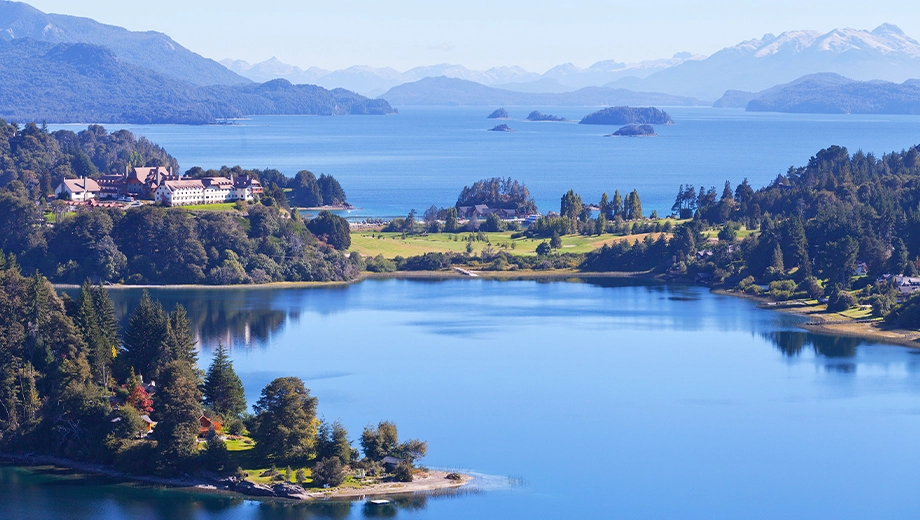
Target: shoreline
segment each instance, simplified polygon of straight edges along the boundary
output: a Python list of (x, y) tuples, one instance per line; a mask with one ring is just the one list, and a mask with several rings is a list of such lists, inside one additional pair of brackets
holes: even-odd
[[(759, 308), (792, 314), (811, 320), (797, 326), (803, 329), (816, 333), (837, 336), (849, 337), (912, 348), (920, 348), (920, 331), (913, 331), (904, 329), (888, 328), (881, 326), (883, 322), (879, 320), (866, 320), (847, 317), (835, 312), (828, 312), (825, 304), (810, 305), (800, 300), (791, 300), (787, 302), (775, 302), (767, 298), (750, 295), (727, 289), (711, 289), (713, 294), (742, 298), (757, 302)], [(795, 302), (801, 303), (796, 306)]]
[(43, 455), (24, 455), (0, 453), (0, 464), (31, 468), (50, 468), (62, 471), (74, 471), (80, 473), (77, 477), (97, 476), (112, 479), (121, 484), (169, 488), (174, 490), (226, 495), (251, 500), (297, 502), (309, 502), (329, 500), (358, 501), (368, 497), (392, 497), (422, 493), (430, 493), (457, 490), (470, 483), (474, 477), (462, 473), (459, 481), (446, 479), (450, 472), (438, 470), (429, 470), (414, 478), (412, 482), (381, 482), (358, 488), (340, 488), (316, 491), (308, 490), (298, 497), (284, 496), (263, 496), (244, 493), (230, 488), (226, 483), (226, 479), (214, 480), (203, 478), (170, 478), (147, 475), (131, 475), (101, 464), (87, 463)]
[[(352, 285), (367, 280), (400, 279), (428, 279), (432, 280), (453, 279), (524, 280), (580, 278), (614, 278), (652, 280), (660, 280), (657, 276), (649, 272), (589, 272), (565, 269), (547, 270), (487, 271), (469, 271), (473, 276), (454, 271), (399, 271), (380, 273), (364, 272), (353, 280), (344, 281), (306, 282), (285, 281), (256, 284), (211, 285), (205, 284), (140, 284), (136, 285), (118, 284), (105, 285), (106, 290), (139, 289), (268, 289), (291, 288), (321, 288)], [(80, 289), (82, 285), (76, 284), (53, 283), (54, 289)]]

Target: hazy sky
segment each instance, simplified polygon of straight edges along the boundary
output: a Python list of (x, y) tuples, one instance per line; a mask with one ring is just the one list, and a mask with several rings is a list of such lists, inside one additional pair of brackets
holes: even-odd
[(179, 43), (209, 58), (233, 58), (256, 62), (275, 56), (282, 61), (304, 67), (342, 68), (354, 65), (388, 66), (403, 70), (416, 66), (448, 62), (479, 69), (515, 64), (539, 72), (566, 61), (583, 67), (605, 59), (631, 62), (670, 56), (681, 51), (708, 54), (744, 40), (794, 29), (827, 31), (837, 27), (871, 29), (884, 22), (897, 24), (910, 36), (920, 39), (920, 9), (914, 1), (813, 0), (689, 2), (685, 0), (636, 1), (560, 0), (553, 2), (526, 0), (465, 0), (461, 1), (409, 0), (162, 0), (139, 2), (128, 0), (35, 0), (28, 2), (42, 11), (83, 16), (134, 30), (154, 30), (167, 33)]

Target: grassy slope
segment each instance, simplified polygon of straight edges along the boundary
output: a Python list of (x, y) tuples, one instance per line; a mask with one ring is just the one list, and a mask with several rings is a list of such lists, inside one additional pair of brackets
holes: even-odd
[[(350, 250), (366, 256), (376, 256), (380, 254), (387, 258), (415, 256), (430, 252), (466, 252), (468, 233), (451, 233), (433, 234), (426, 236), (409, 236), (402, 238), (402, 233), (386, 233), (355, 229), (352, 233), (352, 245)], [(489, 244), (496, 250), (509, 252), (516, 255), (535, 255), (535, 249), (545, 239), (529, 238), (510, 239), (512, 232), (484, 233), (489, 242), (473, 241), (474, 252), (480, 251)], [(565, 253), (586, 253), (610, 243), (626, 240), (642, 240), (647, 234), (620, 236), (608, 235), (592, 236), (567, 235), (562, 237), (563, 246), (558, 252)], [(657, 238), (658, 234), (653, 232), (653, 238)]]

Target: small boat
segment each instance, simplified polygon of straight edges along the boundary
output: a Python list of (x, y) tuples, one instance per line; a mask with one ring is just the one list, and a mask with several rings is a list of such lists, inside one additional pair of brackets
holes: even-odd
[(369, 500), (366, 502), (368, 505), (377, 506), (385, 506), (391, 504), (391, 501), (383, 499), (378, 499), (376, 500)]

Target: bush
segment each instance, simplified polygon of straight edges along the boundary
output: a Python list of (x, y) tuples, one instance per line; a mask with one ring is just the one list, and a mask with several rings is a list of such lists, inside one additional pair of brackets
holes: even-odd
[(208, 469), (216, 472), (224, 470), (229, 462), (229, 452), (224, 441), (218, 436), (213, 436), (208, 440), (206, 450), (204, 454), (205, 458), (205, 464)]
[(412, 482), (413, 478), (413, 471), (414, 469), (411, 463), (407, 460), (403, 460), (397, 464), (394, 470), (394, 477), (397, 481), (402, 482)]
[(817, 299), (823, 294), (823, 290), (816, 279), (813, 277), (807, 277), (797, 286), (796, 290), (805, 294), (808, 298)]
[(856, 305), (858, 300), (853, 295), (848, 292), (843, 290), (839, 290), (831, 294), (828, 301), (828, 311), (839, 312), (844, 311)]
[(769, 297), (778, 301), (782, 301), (791, 299), (796, 288), (795, 282), (791, 280), (777, 280), (779, 281), (774, 281), (769, 284)]
[(340, 459), (337, 457), (328, 457), (323, 459), (315, 465), (313, 472), (313, 481), (316, 486), (324, 486), (335, 487), (341, 485), (345, 479), (345, 471)]

